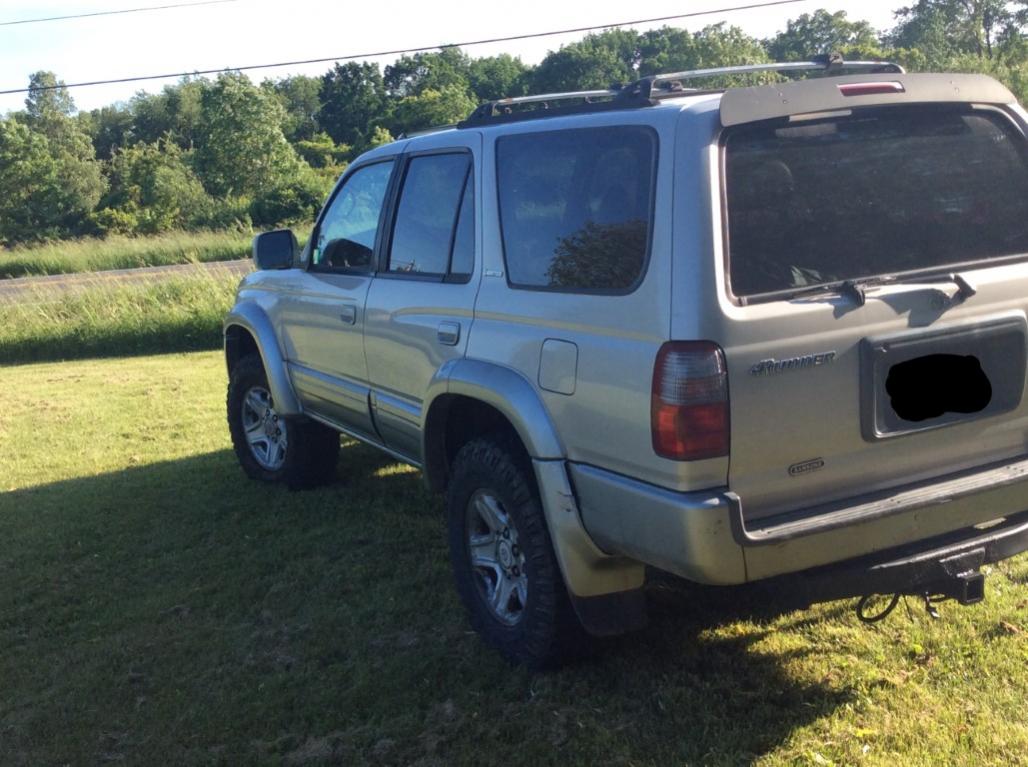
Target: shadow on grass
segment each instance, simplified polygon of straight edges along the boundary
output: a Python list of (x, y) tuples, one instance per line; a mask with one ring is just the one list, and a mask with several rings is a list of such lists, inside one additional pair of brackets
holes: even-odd
[(0, 674), (6, 690), (0, 704), (0, 750), (14, 764), (105, 761), (201, 763), (499, 763), (515, 743), (524, 763), (737, 763), (771, 752), (796, 730), (830, 714), (851, 699), (849, 691), (799, 679), (788, 664), (804, 652), (801, 641), (777, 652), (760, 648), (775, 611), (755, 589), (704, 589), (660, 576), (651, 582), (651, 627), (636, 635), (602, 643), (591, 659), (553, 674), (533, 675), (510, 667), (471, 634), (452, 590), (440, 502), (423, 489), (419, 474), (398, 469), (379, 453), (358, 445), (344, 447), (338, 483), (300, 494), (246, 480), (228, 451), (15, 491), (0, 496), (0, 578), (16, 587), (0, 590)]
[(13, 365), (98, 358), (119, 357), (212, 350), (220, 348), (222, 343), (221, 315), (213, 315), (176, 322), (167, 322), (144, 327), (123, 325), (97, 328), (69, 328), (61, 332), (47, 330), (43, 335), (8, 339), (0, 348), (0, 365)]

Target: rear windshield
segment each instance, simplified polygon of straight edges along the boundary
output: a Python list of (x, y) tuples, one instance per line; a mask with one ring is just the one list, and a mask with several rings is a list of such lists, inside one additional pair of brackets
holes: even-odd
[(729, 255), (732, 292), (738, 296), (752, 296), (877, 275), (935, 268), (1028, 253), (1028, 172), (1024, 139), (1001, 114), (985, 111), (893, 108), (803, 123), (763, 123), (744, 127), (729, 134), (725, 144)]

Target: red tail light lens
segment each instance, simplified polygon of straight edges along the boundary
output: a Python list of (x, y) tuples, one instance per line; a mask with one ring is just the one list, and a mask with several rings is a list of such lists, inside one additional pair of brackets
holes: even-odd
[(888, 94), (904, 93), (905, 89), (901, 82), (869, 82), (842, 84), (838, 85), (838, 89), (842, 95), (847, 97), (867, 95)]
[(728, 456), (730, 440), (728, 383), (724, 354), (718, 345), (708, 342), (670, 342), (663, 345), (657, 354), (652, 387), (651, 424), (654, 451), (660, 456), (674, 460), (691, 461)]

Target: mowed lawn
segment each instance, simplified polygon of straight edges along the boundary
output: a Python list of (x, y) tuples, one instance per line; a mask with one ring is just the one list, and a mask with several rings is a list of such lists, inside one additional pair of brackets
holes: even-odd
[(932, 622), (914, 601), (874, 628), (858, 624), (848, 602), (788, 613), (764, 589), (704, 589), (659, 576), (650, 584), (651, 626), (639, 634), (594, 646), (591, 656), (560, 672), (534, 675), (510, 667), (470, 633), (451, 586), (440, 503), (423, 491), (419, 475), (359, 446), (345, 446), (334, 486), (298, 493), (245, 480), (228, 446), (223, 412), (225, 373), (218, 352), (0, 367), (0, 764), (268, 764), (569, 765), (786, 764), (967, 765), (1028, 763), (1028, 559), (1018, 559), (990, 572), (986, 604), (971, 608), (941, 605), (942, 620)]

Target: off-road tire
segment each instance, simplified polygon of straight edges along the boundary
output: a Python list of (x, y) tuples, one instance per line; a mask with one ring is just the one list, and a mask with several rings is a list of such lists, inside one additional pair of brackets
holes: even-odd
[[(534, 669), (551, 668), (561, 664), (586, 637), (572, 608), (555, 554), (529, 460), (518, 444), (502, 436), (472, 440), (461, 448), (455, 457), (446, 497), (446, 510), (451, 561), (458, 593), (467, 611), (470, 623), (486, 642), (496, 648), (511, 662)], [(476, 493), (483, 490), (493, 492), (516, 528), (525, 561), (524, 570), (528, 579), (527, 599), (517, 624), (506, 625), (494, 615), (477, 583), (468, 546), (468, 507)]]
[(288, 438), (284, 463), (276, 470), (269, 470), (258, 461), (246, 437), (243, 422), (243, 399), (248, 391), (257, 386), (269, 391), (266, 373), (260, 355), (252, 354), (240, 359), (231, 371), (227, 394), (227, 420), (235, 453), (244, 472), (252, 479), (268, 482), (284, 482), (292, 489), (304, 489), (327, 483), (334, 477), (340, 448), (339, 434), (328, 427), (303, 417), (282, 417), (281, 422)]

